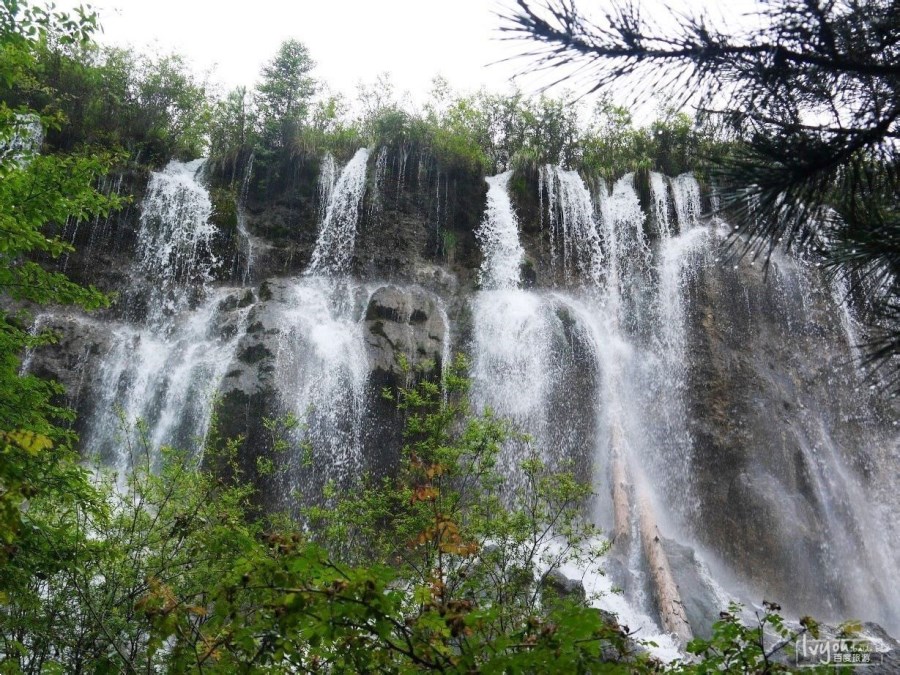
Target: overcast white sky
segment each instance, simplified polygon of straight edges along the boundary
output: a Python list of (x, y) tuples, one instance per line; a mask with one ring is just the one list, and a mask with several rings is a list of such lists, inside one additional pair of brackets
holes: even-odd
[[(307, 45), (317, 65), (315, 76), (328, 82), (334, 90), (353, 93), (359, 80), (369, 82), (389, 70), (398, 89), (418, 93), (427, 91), (434, 76), (442, 73), (455, 87), (468, 89), (483, 84), (498, 88), (504, 87), (516, 68), (507, 64), (487, 69), (487, 64), (511, 52), (494, 38), (499, 21), (494, 13), (502, 6), (493, 0), (253, 0), (238, 2), (231, 0), (97, 0), (91, 4), (99, 11), (104, 30), (101, 42), (178, 52), (188, 57), (199, 71), (215, 66), (214, 78), (228, 86), (254, 84), (262, 64), (271, 58), (283, 39), (297, 38)], [(73, 0), (56, 3), (62, 8), (81, 4)]]
[[(186, 55), (199, 72), (215, 67), (212, 79), (230, 87), (241, 84), (252, 86), (263, 63), (270, 59), (283, 39), (296, 38), (306, 44), (318, 65), (313, 75), (329, 84), (332, 90), (353, 96), (359, 81), (373, 82), (380, 73), (390, 72), (398, 92), (409, 90), (417, 101), (427, 93), (434, 75), (444, 75), (456, 89), (471, 90), (483, 85), (500, 91), (508, 87), (511, 76), (527, 67), (525, 61), (488, 65), (523, 49), (498, 40), (498, 11), (513, 4), (510, 0), (211, 0), (95, 0), (89, 3), (99, 11), (104, 29), (101, 42), (176, 52)], [(521, 88), (529, 94), (548, 80), (528, 76), (520, 81)], [(675, 0), (679, 7), (722, 6), (712, 0)], [(578, 7), (602, 6), (608, 0), (579, 0)], [(82, 4), (77, 0), (57, 0), (57, 7), (64, 8)], [(663, 0), (646, 0), (649, 12), (659, 8)], [(753, 0), (731, 0), (729, 6), (747, 6)]]

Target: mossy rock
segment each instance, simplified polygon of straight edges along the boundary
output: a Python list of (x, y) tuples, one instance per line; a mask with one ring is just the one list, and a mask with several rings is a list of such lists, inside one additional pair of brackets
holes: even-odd
[(215, 226), (224, 232), (234, 232), (237, 228), (237, 213), (236, 196), (232, 190), (228, 188), (212, 188), (209, 193), (213, 208), (211, 220)]

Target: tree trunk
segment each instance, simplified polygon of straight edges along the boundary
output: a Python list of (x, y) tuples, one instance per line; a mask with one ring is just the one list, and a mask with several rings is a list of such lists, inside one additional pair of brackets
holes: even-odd
[(666, 631), (675, 635), (684, 646), (694, 637), (687, 618), (677, 585), (674, 580), (666, 553), (663, 548), (656, 519), (649, 497), (643, 488), (639, 487), (637, 496), (642, 543), (653, 583), (654, 593), (663, 626)]

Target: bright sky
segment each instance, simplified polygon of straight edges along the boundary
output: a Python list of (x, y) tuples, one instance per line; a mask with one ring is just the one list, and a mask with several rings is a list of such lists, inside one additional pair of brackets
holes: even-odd
[[(229, 87), (240, 84), (253, 85), (263, 63), (272, 58), (282, 40), (296, 37), (308, 47), (317, 65), (314, 75), (330, 84), (332, 89), (353, 94), (359, 81), (373, 82), (380, 73), (390, 72), (399, 91), (407, 90), (417, 94), (429, 91), (432, 78), (441, 73), (457, 88), (468, 89), (484, 84), (494, 88), (505, 88), (516, 68), (508, 64), (487, 68), (487, 64), (510, 54), (509, 47), (494, 39), (499, 21), (495, 13), (501, 6), (497, 0), (252, 0), (248, 2), (197, 0), (94, 0), (91, 4), (99, 11), (104, 30), (101, 42), (184, 53), (200, 72), (215, 67), (214, 78)], [(56, 2), (60, 8), (80, 4), (75, 0)]]
[[(499, 11), (512, 5), (514, 0), (292, 0), (88, 0), (100, 14), (104, 29), (101, 42), (167, 52), (176, 51), (186, 56), (199, 72), (214, 68), (212, 79), (230, 87), (242, 84), (252, 87), (264, 62), (269, 61), (284, 38), (297, 38), (307, 46), (318, 65), (313, 75), (329, 84), (332, 90), (354, 96), (358, 82), (373, 82), (380, 73), (390, 72), (398, 92), (409, 91), (417, 101), (428, 92), (434, 75), (443, 75), (455, 89), (471, 90), (483, 85), (499, 91), (508, 88), (511, 77), (528, 66), (524, 61), (489, 65), (524, 49), (498, 40)], [(534, 93), (548, 78), (524, 77), (519, 84), (526, 93)], [(678, 7), (696, 8), (706, 4), (720, 11), (714, 0), (676, 0)], [(578, 0), (579, 8), (608, 4), (608, 0)], [(81, 4), (79, 0), (57, 0), (57, 6), (64, 9)], [(644, 0), (649, 12), (659, 9), (664, 0)], [(748, 7), (749, 0), (732, 0), (730, 6)]]

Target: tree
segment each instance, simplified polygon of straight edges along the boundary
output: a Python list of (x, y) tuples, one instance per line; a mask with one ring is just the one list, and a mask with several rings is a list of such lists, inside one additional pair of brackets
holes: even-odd
[(406, 457), (399, 476), (379, 484), (360, 480), (359, 491), (335, 496), (332, 505), (310, 511), (313, 529), (277, 515), (259, 519), (251, 515), (252, 488), (241, 483), (236, 443), (209, 441), (205, 465), (230, 467), (234, 482), (225, 482), (187, 456), (166, 448), (157, 474), (146, 434), (122, 432), (133, 461), (123, 487), (98, 470), (96, 487), (103, 497), (103, 508), (87, 509), (82, 502), (65, 509), (43, 494), (33, 501), (31, 518), (40, 525), (23, 534), (24, 554), (0, 569), (0, 585), (8, 594), (0, 606), (0, 672), (281, 672), (550, 672), (594, 672), (590, 665), (627, 657), (630, 672), (650, 672), (646, 655), (636, 654), (623, 629), (578, 598), (565, 598), (546, 581), (554, 567), (581, 554), (592, 556), (585, 540), (594, 530), (581, 519), (579, 506), (591, 491), (566, 473), (552, 474), (533, 459), (524, 468), (529, 480), (518, 492), (521, 502), (510, 508), (498, 497), (497, 451), (509, 432), (507, 423), (490, 415), (473, 415), (465, 400), (466, 381), (454, 373), (446, 379), (452, 402), (444, 403), (440, 385), (429, 381), (396, 393), (398, 407), (408, 415)]
[(293, 135), (300, 127), (307, 117), (311, 100), (316, 88), (315, 80), (309, 74), (315, 66), (306, 46), (293, 38), (282, 43), (274, 58), (262, 68), (262, 80), (257, 89), (257, 103), (262, 114), (263, 135), (268, 141), (280, 147), (289, 147)]
[[(72, 248), (52, 232), (68, 220), (82, 221), (106, 214), (121, 201), (116, 197), (103, 196), (96, 188), (99, 178), (107, 172), (114, 158), (105, 154), (87, 151), (76, 154), (34, 154), (40, 149), (41, 129), (58, 127), (64, 120), (58, 115), (41, 116), (26, 107), (9, 108), (5, 96), (0, 99), (0, 179), (0, 383), (0, 546), (13, 543), (22, 520), (22, 504), (43, 491), (58, 495), (61, 507), (72, 499), (85, 498), (90, 492), (72, 446), (73, 435), (66, 428), (73, 415), (55, 403), (61, 387), (19, 371), (24, 351), (55, 340), (48, 332), (32, 334), (28, 329), (32, 317), (26, 308), (51, 304), (69, 304), (88, 309), (108, 304), (108, 298), (94, 289), (81, 287), (61, 274), (47, 269), (37, 261), (53, 259)], [(32, 8), (13, 0), (4, 0), (0, 8), (0, 93), (4, 94), (30, 72), (39, 43), (52, 33), (56, 40), (73, 43), (88, 38), (96, 24), (93, 15), (81, 14), (78, 18), (38, 8)], [(0, 561), (10, 551), (0, 547)]]
[(238, 177), (239, 164), (243, 160), (253, 140), (252, 136), (255, 119), (255, 113), (249, 93), (245, 87), (237, 87), (229, 92), (225, 98), (216, 102), (210, 122), (210, 157), (219, 164), (222, 173), (230, 176), (230, 182), (234, 182)]
[[(869, 309), (874, 332), (868, 356), (876, 364), (900, 357), (900, 212), (898, 206), (900, 186), (900, 14), (895, 0), (777, 0), (763, 4), (757, 16), (761, 27), (743, 32), (722, 31), (707, 14), (682, 16), (672, 13), (664, 20), (653, 22), (630, 0), (616, 6), (597, 24), (580, 14), (571, 0), (517, 0), (517, 8), (508, 15), (503, 29), (513, 38), (537, 41), (540, 46), (526, 53), (546, 67), (586, 65), (590, 78), (589, 91), (611, 91), (614, 85), (630, 87), (638, 98), (663, 91), (679, 104), (693, 103), (703, 115), (721, 118), (738, 144), (716, 167), (716, 179), (726, 189), (722, 207), (739, 227), (732, 242), (740, 254), (769, 256), (775, 247), (815, 249), (832, 273), (847, 280), (852, 294)], [(892, 367), (892, 384), (900, 386), (900, 367)]]
[[(593, 529), (581, 519), (579, 506), (590, 491), (566, 473), (550, 473), (534, 457), (522, 465), (527, 481), (516, 490), (514, 505), (498, 497), (497, 449), (512, 431), (507, 423), (489, 414), (474, 415), (465, 400), (466, 381), (455, 373), (446, 378), (449, 402), (436, 382), (423, 382), (395, 393), (399, 409), (408, 415), (403, 467), (396, 478), (375, 484), (362, 478), (357, 488), (310, 512), (304, 525), (280, 514), (254, 515), (254, 489), (242, 482), (237, 442), (208, 437), (204, 460), (163, 447), (160, 462), (142, 426), (122, 429), (131, 467), (118, 481), (99, 467), (93, 480), (101, 504), (78, 500), (62, 509), (55, 495), (37, 494), (29, 508), (33, 526), (21, 535), (21, 552), (0, 569), (0, 672), (367, 672), (528, 673), (663, 672), (663, 667), (635, 648), (627, 630), (576, 595), (566, 597), (550, 580), (553, 569), (567, 559), (590, 564)], [(816, 625), (807, 617), (799, 630), (788, 628), (771, 602), (753, 626), (743, 625), (738, 606), (722, 613), (709, 640), (693, 640), (687, 650), (703, 660), (672, 664), (667, 673), (784, 672), (772, 657)], [(228, 482), (214, 473), (213, 466), (230, 470)], [(276, 434), (293, 426), (272, 422)]]

